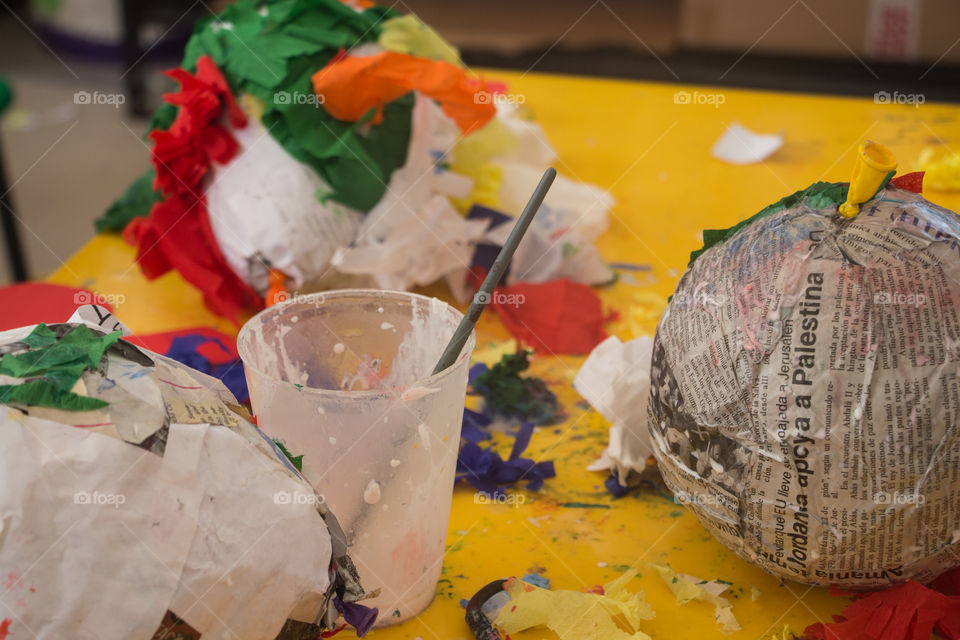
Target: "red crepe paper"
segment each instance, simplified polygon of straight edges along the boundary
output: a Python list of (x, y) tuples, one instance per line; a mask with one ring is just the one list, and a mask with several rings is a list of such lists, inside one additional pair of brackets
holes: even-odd
[(810, 625), (805, 631), (805, 637), (811, 640), (928, 640), (934, 629), (947, 640), (960, 640), (960, 596), (948, 596), (911, 581), (897, 586), (861, 597), (848, 605), (840, 616), (834, 616), (835, 622)]
[(236, 348), (235, 337), (212, 328), (204, 327), (195, 327), (193, 328), (150, 334), (141, 334), (129, 336), (125, 340), (156, 353), (165, 354), (169, 352), (172, 343), (175, 338), (187, 336), (200, 336), (214, 340), (218, 340), (228, 350), (226, 351), (213, 341), (200, 344), (195, 350), (201, 355), (208, 359), (213, 365), (222, 365), (235, 360), (239, 357)]
[(151, 280), (174, 269), (202, 292), (205, 304), (215, 313), (236, 320), (242, 310), (262, 307), (262, 301), (255, 291), (231, 269), (221, 253), (210, 225), (205, 199), (202, 193), (203, 181), (215, 162), (221, 164), (229, 162), (237, 152), (238, 146), (228, 129), (219, 123), (225, 109), (234, 128), (246, 127), (246, 118), (233, 96), (223, 76), (210, 57), (204, 56), (198, 60), (195, 76), (180, 68), (166, 72), (181, 84), (180, 92), (164, 95), (165, 100), (180, 107), (176, 119), (167, 131), (155, 130), (149, 135), (154, 142), (152, 161), (156, 169), (155, 187), (163, 192), (164, 199), (153, 206), (148, 217), (135, 219), (124, 229), (124, 238), (138, 249), (137, 260), (145, 276)]
[(925, 171), (918, 171), (898, 176), (890, 180), (890, 184), (897, 188), (910, 191), (918, 194), (922, 193), (922, 185)]
[(0, 287), (0, 309), (4, 310), (0, 318), (0, 331), (42, 323), (52, 324), (66, 322), (80, 305), (94, 303), (112, 310), (105, 296), (99, 295), (88, 290), (50, 283), (30, 282)]
[(373, 124), (381, 124), (383, 105), (397, 99), (411, 91), (416, 90), (438, 101), (446, 115), (453, 119), (463, 133), (467, 134), (483, 126), (497, 114), (490, 95), (481, 84), (471, 83), (464, 70), (447, 62), (431, 60), (391, 51), (386, 51), (372, 56), (347, 56), (333, 61), (312, 76), (314, 91), (322, 97), (325, 109), (337, 119), (354, 122), (360, 120), (372, 109), (377, 109)]
[(941, 575), (931, 583), (931, 588), (946, 595), (953, 596), (960, 596), (960, 567), (957, 567)]
[(607, 336), (603, 326), (608, 317), (604, 315), (601, 302), (594, 290), (588, 286), (566, 279), (560, 279), (543, 283), (519, 283), (508, 287), (498, 288), (492, 298), (490, 305), (498, 314), (508, 330), (514, 337), (538, 351), (556, 354), (587, 354)]

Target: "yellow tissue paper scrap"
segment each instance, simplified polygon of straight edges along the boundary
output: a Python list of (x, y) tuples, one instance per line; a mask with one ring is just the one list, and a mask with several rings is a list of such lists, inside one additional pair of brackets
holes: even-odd
[(378, 42), (383, 49), (430, 59), (447, 62), (454, 65), (461, 66), (459, 52), (444, 40), (431, 28), (423, 23), (412, 13), (384, 21)]
[(960, 190), (960, 155), (936, 147), (928, 146), (922, 150), (918, 160), (919, 168), (925, 171), (923, 187), (935, 190), (948, 191)]
[(503, 586), (512, 599), (501, 611), (494, 623), (507, 634), (543, 625), (555, 633), (562, 640), (649, 640), (649, 636), (638, 629), (641, 621), (652, 619), (655, 614), (645, 600), (642, 592), (634, 593), (626, 590), (626, 586), (638, 573), (632, 568), (604, 587), (604, 595), (568, 590), (548, 590), (523, 582), (516, 578), (510, 578)]
[(678, 605), (684, 605), (693, 600), (699, 600), (715, 605), (715, 620), (724, 634), (734, 633), (741, 628), (732, 611), (732, 603), (728, 600), (718, 596), (730, 586), (720, 581), (706, 582), (690, 576), (677, 574), (668, 566), (651, 564), (674, 594)]

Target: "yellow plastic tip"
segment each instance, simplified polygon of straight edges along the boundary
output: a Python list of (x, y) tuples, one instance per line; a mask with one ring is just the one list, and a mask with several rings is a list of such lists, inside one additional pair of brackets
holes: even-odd
[(888, 174), (896, 169), (897, 163), (896, 159), (892, 152), (881, 144), (871, 141), (867, 141), (860, 145), (846, 200), (839, 208), (840, 215), (846, 218), (851, 218), (857, 215), (860, 209), (860, 204), (870, 199), (878, 190)]

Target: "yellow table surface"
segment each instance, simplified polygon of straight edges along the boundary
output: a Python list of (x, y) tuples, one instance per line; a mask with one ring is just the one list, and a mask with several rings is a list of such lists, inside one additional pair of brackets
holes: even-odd
[[(608, 260), (650, 264), (653, 270), (600, 291), (604, 304), (624, 314), (640, 292), (653, 291), (664, 298), (671, 293), (692, 249), (699, 248), (701, 229), (727, 227), (816, 180), (848, 180), (857, 145), (867, 137), (887, 145), (899, 159), (900, 172), (913, 171), (921, 147), (937, 143), (960, 150), (959, 108), (927, 103), (918, 108), (856, 99), (489, 71), (486, 77), (506, 81), (509, 93), (523, 98), (559, 153), (559, 173), (609, 189), (618, 200), (599, 248)], [(459, 602), (493, 579), (543, 568), (555, 588), (582, 589), (614, 579), (622, 565), (637, 565), (642, 573), (630, 586), (644, 591), (657, 616), (642, 629), (655, 638), (722, 638), (710, 605), (697, 602), (679, 608), (664, 583), (644, 562), (670, 563), (678, 572), (731, 582), (735, 614), (743, 628), (733, 638), (762, 638), (782, 629), (785, 623), (795, 632), (841, 611), (845, 603), (822, 590), (780, 581), (739, 559), (714, 540), (688, 511), (653, 489), (642, 489), (615, 501), (603, 488), (604, 474), (584, 471), (606, 445), (608, 423), (584, 405), (570, 384), (583, 358), (546, 355), (537, 358), (531, 372), (549, 381), (569, 417), (563, 424), (538, 429), (526, 455), (555, 461), (557, 474), (537, 495), (520, 491), (526, 501), (520, 506), (476, 504), (473, 491), (462, 485), (455, 489), (443, 575), (433, 604), (415, 620), (368, 635), (377, 639), (470, 639)], [(174, 272), (148, 283), (132, 263), (134, 252), (115, 236), (96, 236), (49, 280), (89, 288), (103, 295), (122, 296), (115, 313), (138, 334), (209, 325), (232, 333), (236, 328), (204, 309), (200, 295)], [(736, 121), (759, 133), (784, 132), (787, 144), (763, 163), (734, 167), (711, 158), (708, 150), (728, 125)], [(479, 347), (510, 337), (494, 314), (486, 314), (479, 328)], [(723, 105), (675, 104), (674, 93), (680, 90), (723, 95)], [(927, 191), (928, 199), (960, 212), (960, 195)], [(531, 631), (514, 638), (552, 638), (550, 631)], [(757, 602), (750, 601), (751, 586), (763, 592)], [(625, 323), (610, 328), (626, 340)], [(560, 506), (572, 502), (594, 504), (594, 508)], [(510, 443), (500, 440), (504, 456)], [(446, 295), (438, 286), (429, 292)]]

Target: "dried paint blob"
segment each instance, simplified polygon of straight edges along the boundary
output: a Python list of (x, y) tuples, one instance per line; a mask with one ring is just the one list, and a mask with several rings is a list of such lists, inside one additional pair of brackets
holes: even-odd
[(379, 483), (375, 480), (371, 479), (365, 489), (363, 495), (364, 501), (368, 504), (376, 504), (381, 499), (381, 489)]
[(836, 205), (846, 196), (846, 186), (820, 183), (765, 210), (733, 232), (706, 232), (709, 248), (691, 262), (658, 325), (652, 357), (649, 426), (659, 467), (667, 484), (714, 536), (740, 556), (781, 577), (811, 584), (866, 588), (887, 586), (910, 579), (924, 584), (960, 562), (960, 542), (953, 533), (960, 525), (956, 486), (960, 486), (960, 362), (954, 349), (960, 340), (960, 217), (911, 192), (888, 187), (862, 206), (855, 219), (839, 218)]
[(395, 468), (401, 465), (401, 461), (397, 459), (392, 459), (390, 462), (391, 468)]
[(345, 349), (344, 343), (338, 342), (333, 345), (333, 349), (334, 353), (339, 354), (340, 354), (344, 353)]
[(418, 433), (422, 444), (425, 450), (429, 452), (430, 450), (430, 433), (425, 423), (420, 423), (418, 426)]
[(379, 327), (383, 330), (392, 330), (396, 331), (395, 327), (392, 323), (388, 322), (383, 322)]

